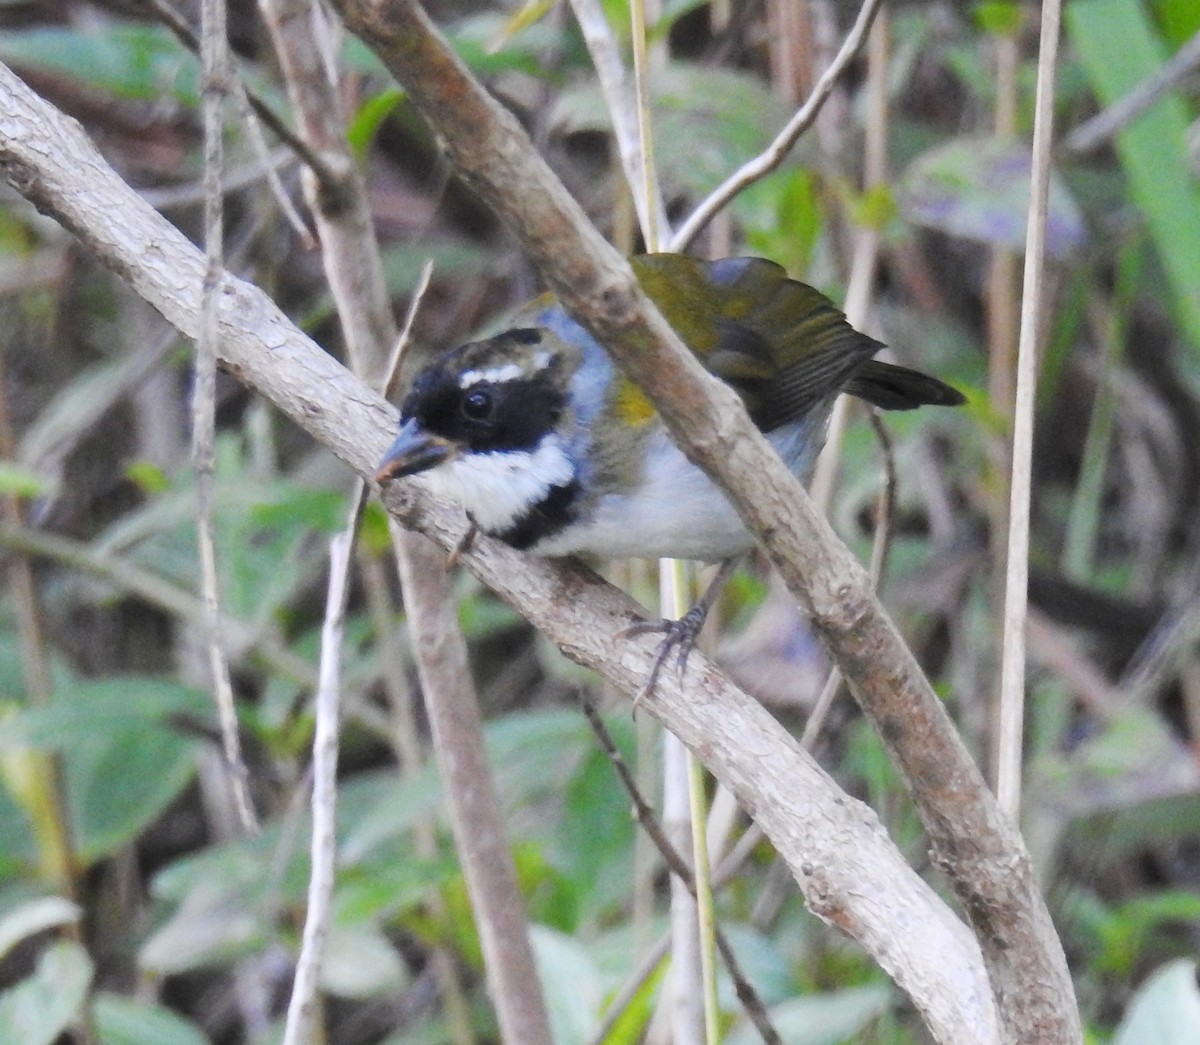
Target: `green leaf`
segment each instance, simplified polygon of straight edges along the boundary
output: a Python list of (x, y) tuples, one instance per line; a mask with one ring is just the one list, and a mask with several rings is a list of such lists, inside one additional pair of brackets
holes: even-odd
[(854, 221), (861, 226), (881, 230), (897, 216), (898, 210), (893, 192), (887, 184), (879, 184), (870, 187), (852, 202), (852, 212)]
[[(722, 921), (722, 930), (736, 957), (743, 974), (752, 983), (763, 1002), (768, 1005), (792, 998), (796, 993), (796, 981), (789, 961), (781, 951), (778, 943), (748, 924)], [(737, 1011), (739, 1007), (732, 981), (723, 974), (718, 983), (720, 1005), (728, 1011)]]
[(76, 904), (60, 896), (43, 896), (28, 900), (0, 916), (0, 959), (4, 958), (18, 943), (30, 936), (49, 928), (75, 922), (80, 918), (80, 910)]
[(365, 775), (353, 782), (362, 798), (358, 815), (351, 820), (345, 810), (347, 798), (346, 788), (341, 793), (339, 799), (339, 821), (343, 826), (340, 845), (341, 859), (351, 866), (367, 861), (377, 849), (405, 836), (412, 827), (426, 817), (440, 813), (441, 789), (435, 769), (430, 763), (422, 771), (407, 779), (401, 780), (396, 773)]
[(643, 1040), (655, 1011), (655, 1004), (663, 981), (670, 967), (669, 955), (664, 954), (651, 972), (647, 975), (614, 1022), (609, 1032), (602, 1040), (601, 1045), (639, 1045)]
[(85, 744), (126, 729), (139, 734), (147, 726), (166, 728), (175, 716), (212, 717), (211, 698), (203, 692), (171, 680), (142, 676), (111, 676), (100, 680), (73, 680), (60, 683), (50, 704), (24, 708), (6, 722), (5, 730), (0, 735), (0, 749), (30, 747), (67, 754)]
[(24, 1045), (51, 1045), (77, 1017), (86, 998), (93, 971), (91, 962), (86, 952), (79, 944), (68, 941), (58, 941), (46, 949), (39, 959), (34, 973), (0, 995), (0, 1042)]
[(500, 12), (488, 11), (459, 20), (447, 30), (447, 36), (454, 50), (473, 71), (484, 76), (512, 70), (533, 76), (545, 75), (541, 56), (561, 46), (559, 31), (536, 19), (514, 29), (510, 16)]
[(777, 261), (796, 277), (808, 272), (820, 235), (824, 218), (819, 180), (811, 170), (802, 167), (777, 171), (750, 186), (733, 201), (732, 207), (743, 229), (747, 244), (754, 252)]
[(1180, 46), (1200, 31), (1200, 5), (1193, 0), (1154, 0), (1153, 6), (1162, 31), (1170, 44), (1176, 47)]
[(365, 923), (389, 921), (401, 917), (421, 904), (430, 893), (459, 873), (457, 862), (452, 856), (431, 860), (415, 859), (410, 846), (398, 840), (395, 845), (375, 849), (369, 860), (348, 867), (343, 854), (332, 903), (334, 924), (350, 928)]
[(490, 261), (485, 252), (471, 244), (447, 238), (440, 239), (423, 240), (416, 244), (402, 242), (389, 244), (382, 252), (385, 279), (391, 295), (403, 298), (411, 295), (418, 285), (422, 271), (427, 262), (432, 263), (434, 272), (440, 280), (451, 276), (455, 280), (469, 281), (487, 272)]
[(523, 0), (520, 6), (505, 18), (499, 37), (492, 43), (489, 49), (493, 51), (502, 50), (514, 36), (538, 22), (554, 8), (554, 0)]
[[(1164, 97), (1116, 137), (1119, 161), (1128, 179), (1135, 208), (1144, 217), (1167, 278), (1175, 313), (1195, 352), (1200, 353), (1200, 251), (1196, 247), (1196, 230), (1200, 228), (1200, 190), (1188, 169), (1182, 147), (1189, 124), (1188, 110), (1177, 92)], [(1100, 103), (1107, 106), (1121, 99), (1164, 64), (1168, 55), (1142, 4), (1123, 0), (1089, 0), (1085, 3), (1067, 5), (1063, 15), (1066, 28)]]
[(171, 487), (171, 482), (162, 468), (148, 461), (137, 461), (128, 465), (125, 470), (126, 477), (137, 486), (144, 494), (151, 495), (166, 493)]
[(131, 842), (172, 803), (194, 775), (194, 741), (162, 728), (156, 727), (138, 730), (129, 729), (100, 738), (71, 753), (67, 761), (67, 778), (78, 857), (89, 862), (110, 854)]
[(986, 32), (997, 36), (1010, 37), (1015, 36), (1020, 29), (1023, 18), (1021, 5), (1011, 0), (988, 0), (975, 5), (973, 13), (977, 25)]
[(343, 998), (363, 999), (397, 992), (405, 986), (408, 978), (405, 967), (395, 949), (380, 930), (366, 925), (350, 927), (331, 926), (326, 941), (320, 979), (322, 987), (330, 993)]
[(1200, 1040), (1200, 990), (1197, 986), (1197, 962), (1192, 959), (1177, 959), (1160, 968), (1138, 989), (1113, 1039), (1112, 1045), (1191, 1045)]
[[(897, 186), (896, 195), (901, 214), (911, 222), (991, 245), (1018, 250), (1024, 249), (1029, 201), (1031, 154), (1028, 145), (987, 136), (970, 136), (953, 139), (921, 154), (910, 164)], [(1066, 258), (1083, 246), (1087, 236), (1080, 211), (1059, 176), (1051, 172), (1046, 234), (1047, 253), (1054, 258)]]
[[(682, 190), (697, 196), (710, 191), (741, 163), (754, 156), (769, 144), (773, 135), (790, 114), (759, 79), (744, 73), (675, 61), (656, 79), (653, 106), (656, 162), (667, 194)], [(609, 133), (612, 124), (603, 98), (595, 82), (587, 82), (561, 92), (550, 114), (550, 126), (559, 133), (594, 132)]]
[(395, 87), (390, 87), (369, 97), (359, 108), (347, 130), (347, 138), (354, 153), (361, 159), (368, 150), (384, 120), (406, 97), (405, 92)]
[[(792, 1045), (840, 1045), (854, 1040), (892, 1005), (892, 989), (885, 985), (872, 985), (828, 993), (794, 998), (770, 1008), (771, 1020), (782, 1039)], [(743, 1024), (727, 1038), (727, 1045), (750, 1045), (761, 1040), (754, 1029)]]
[[(582, 906), (580, 917), (587, 923), (614, 909), (618, 909), (626, 902), (632, 868), (634, 826), (628, 797), (617, 781), (615, 772), (603, 752), (596, 750), (587, 754), (568, 784), (562, 827), (555, 837), (557, 855), (552, 857), (569, 877)], [(614, 715), (608, 724), (628, 764), (632, 764), (634, 748), (631, 719)]]
[[(207, 966), (222, 964), (247, 954), (264, 945), (271, 933), (271, 927), (261, 904), (253, 894), (260, 891), (253, 886), (226, 879), (212, 879), (199, 884), (187, 897), (177, 912), (147, 938), (138, 955), (139, 967), (160, 975), (178, 974)], [(257, 884), (266, 881), (267, 865), (254, 868)]]
[(1200, 897), (1187, 890), (1176, 889), (1139, 896), (1106, 912), (1106, 917), (1095, 925), (1102, 951), (1090, 966), (1094, 971), (1128, 978), (1138, 960), (1144, 955), (1148, 944), (1161, 937), (1163, 928), (1172, 923), (1188, 924), (1200, 917)]
[[(232, 616), (253, 621), (265, 620), (287, 602), (306, 575), (304, 565), (313, 561), (313, 531), (334, 532), (344, 523), (345, 498), (338, 492), (307, 487), (285, 479), (255, 477), (238, 439), (218, 438), (218, 474), (214, 494), (214, 522), (223, 609)], [(138, 565), (189, 586), (198, 585), (195, 534), (195, 492), (188, 475), (179, 476), (170, 490), (120, 517), (96, 542), (95, 552), (130, 556)]]
[(345, 496), (341, 492), (273, 483), (271, 488), (263, 493), (262, 499), (249, 508), (249, 518), (252, 525), (265, 531), (296, 530), (314, 529), (327, 534), (335, 533), (344, 526), (347, 508)]
[(10, 495), (22, 498), (32, 498), (42, 496), (49, 492), (51, 485), (46, 479), (34, 472), (7, 461), (0, 461), (0, 495)]
[[(488, 722), (485, 727), (488, 755), (495, 772), (498, 788), (506, 807), (515, 808), (532, 801), (560, 799), (580, 759), (590, 750), (591, 734), (581, 716), (573, 708), (560, 710), (512, 713)], [(354, 816), (345, 810), (349, 796), (343, 791), (339, 820), (343, 824), (342, 859), (352, 865), (370, 859), (376, 848), (387, 845), (404, 836), (418, 820), (433, 811), (440, 812), (440, 785), (432, 763), (411, 779), (402, 782), (393, 774), (382, 774), (359, 780), (358, 802)], [(547, 831), (556, 826), (540, 817), (539, 824)]]
[(5, 32), (0, 38), (0, 56), (6, 63), (36, 68), (85, 83), (89, 92), (106, 91), (128, 98), (159, 102), (166, 94), (187, 105), (198, 105), (199, 97), (196, 59), (163, 27), (134, 25), (100, 21), (88, 26), (86, 31), (57, 27)]
[(177, 731), (172, 723), (175, 716), (211, 718), (211, 704), (206, 694), (171, 681), (141, 677), (118, 677), (95, 681), (76, 680), (59, 686), (50, 705), (23, 709), (9, 719), (0, 741), (0, 750), (26, 747), (60, 752), (64, 758), (74, 837), (79, 854), (86, 862), (104, 856), (130, 841), (166, 808), (191, 778), (194, 771), (194, 740)]
[(555, 1042), (559, 1045), (583, 1045), (590, 1040), (601, 1005), (601, 986), (599, 976), (584, 947), (575, 939), (540, 925), (531, 925), (530, 938), (541, 983)]
[(107, 992), (100, 992), (95, 997), (93, 1004), (93, 1019), (99, 1040), (98, 1045), (211, 1045), (210, 1040), (198, 1027), (168, 1009)]

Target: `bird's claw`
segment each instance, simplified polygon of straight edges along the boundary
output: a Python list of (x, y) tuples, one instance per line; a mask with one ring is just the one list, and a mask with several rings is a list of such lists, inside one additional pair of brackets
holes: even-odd
[(696, 604), (683, 617), (674, 620), (663, 618), (651, 621), (637, 621), (623, 629), (617, 637), (624, 638), (653, 633), (664, 633), (664, 637), (655, 651), (649, 675), (645, 684), (634, 699), (633, 705), (635, 713), (645, 697), (653, 692), (662, 669), (670, 657), (672, 650), (676, 651), (676, 669), (680, 679), (684, 675), (690, 656), (696, 645), (707, 615), (707, 607)]
[(462, 556), (471, 551), (479, 532), (477, 525), (473, 519), (469, 519), (469, 526), (447, 557), (445, 568), (449, 570), (457, 566)]

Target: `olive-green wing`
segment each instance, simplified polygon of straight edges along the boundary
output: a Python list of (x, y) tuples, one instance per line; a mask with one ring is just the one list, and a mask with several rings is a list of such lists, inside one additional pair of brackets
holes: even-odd
[(755, 424), (767, 431), (795, 419), (844, 388), (855, 373), (883, 345), (853, 329), (831, 301), (811, 286), (789, 279), (783, 267), (761, 258), (731, 258), (706, 263), (675, 254), (637, 257), (633, 263), (640, 282), (668, 320), (713, 374), (723, 379), (740, 393)]

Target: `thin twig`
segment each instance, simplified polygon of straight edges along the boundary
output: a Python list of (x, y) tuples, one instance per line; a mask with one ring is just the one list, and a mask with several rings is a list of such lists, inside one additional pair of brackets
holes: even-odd
[[(1019, 320), (1018, 253), (1002, 245), (995, 245), (990, 252), (985, 298), (988, 366), (988, 391), (991, 408), (999, 416), (1011, 416), (1014, 403)], [(989, 615), (997, 649), (1003, 645), (1003, 590), (1008, 538), (1008, 507), (1011, 494), (1011, 433), (998, 431), (988, 441), (987, 475), (982, 485), (992, 493), (987, 499), (990, 563), (987, 594), (993, 610)], [(1019, 95), (1020, 25), (995, 38), (995, 110), (993, 126), (996, 137), (1008, 141), (1017, 134), (1017, 106)], [(987, 766), (994, 788), (999, 763), (1000, 721), (1000, 696), (999, 689), (988, 695), (985, 726)], [(964, 718), (963, 729), (970, 729), (971, 720)]]
[[(322, 158), (294, 131), (283, 120), (271, 107), (254, 92), (243, 86), (241, 90), (248, 105), (263, 123), (267, 125), (275, 136), (292, 150), (300, 160), (322, 180), (331, 179), (331, 173)], [(196, 54), (200, 54), (200, 41), (184, 17), (180, 14), (165, 0), (143, 0), (183, 45)]]
[(336, 812), (341, 656), (349, 586), (348, 579), (354, 546), (366, 501), (367, 486), (360, 478), (356, 498), (345, 530), (331, 539), (326, 607), (321, 636), (320, 680), (315, 699), (315, 732), (313, 746), (311, 863), (304, 928), (284, 1030), (284, 1045), (307, 1045), (316, 1039), (315, 1028), (319, 1008), (318, 989), (335, 874), (336, 846)]
[(1054, 82), (1059, 36), (1060, 0), (1044, 0), (1042, 7), (1033, 144), (1030, 208), (1027, 231), (1016, 392), (1001, 677), (997, 796), (1000, 806), (1015, 822), (1020, 804), (1025, 675), (1025, 622), (1027, 599), (1032, 448), (1039, 327), (1044, 285), (1046, 223), (1053, 121)]
[(639, 993), (667, 956), (670, 946), (670, 935), (664, 932), (650, 947), (643, 956), (642, 960), (608, 1004), (603, 1016), (588, 1040), (587, 1045), (607, 1045), (612, 1030), (628, 1009)]
[[(886, 10), (881, 10), (870, 29), (867, 90), (868, 100), (867, 136), (865, 142), (863, 188), (867, 190), (885, 184), (887, 176), (887, 149), (890, 108), (888, 102), (888, 74), (890, 43), (890, 28)], [(858, 329), (867, 324), (878, 263), (880, 231), (872, 225), (856, 229), (845, 307), (847, 320)], [(889, 434), (874, 412), (869, 415), (883, 452), (885, 479), (872, 553), (871, 576), (873, 586), (878, 589), (888, 542), (895, 487), (894, 453)], [(832, 501), (836, 470), (849, 407), (847, 397), (838, 398), (830, 420), (826, 442), (821, 452), (811, 487), (814, 501), (826, 513)], [(841, 688), (842, 675), (835, 665), (831, 670), (807, 720), (800, 744), (807, 750), (811, 750)]]
[(1070, 132), (1060, 144), (1059, 151), (1067, 156), (1079, 157), (1093, 151), (1118, 134), (1150, 108), (1162, 97), (1175, 88), (1194, 71), (1200, 67), (1200, 32), (1197, 32), (1163, 65), (1122, 98)]
[[(884, 466), (884, 480), (876, 510), (875, 530), (869, 570), (873, 585), (876, 590), (880, 588), (890, 550), (897, 481), (893, 441), (887, 427), (874, 409), (869, 414), (873, 430), (881, 446)], [(835, 665), (831, 670), (807, 720), (800, 742), (802, 748), (811, 751), (843, 682), (841, 673)]]
[(881, 589), (891, 549), (898, 479), (894, 443), (890, 432), (877, 410), (871, 409), (868, 414), (872, 428), (880, 447), (883, 467), (883, 483), (876, 506), (875, 515), (875, 530), (869, 569), (873, 586), (877, 591)]
[(430, 284), (433, 268), (433, 260), (427, 260), (422, 266), (416, 286), (412, 294), (402, 327), (385, 366), (385, 379), (381, 390), (385, 399), (392, 400), (397, 392), (401, 373), (401, 365), (406, 351), (411, 341), (411, 333), (418, 311)]
[(310, 227), (301, 216), (282, 182), (262, 132), (260, 117), (249, 92), (240, 77), (233, 78), (233, 97), (238, 114), (245, 128), (247, 137), (281, 212), (295, 233), (302, 249), (311, 251), (316, 245), (316, 240)]
[(780, 166), (798, 139), (815, 120), (837, 81), (860, 49), (882, 0), (864, 0), (854, 24), (834, 60), (822, 75), (810, 96), (766, 150), (742, 166), (702, 202), (671, 238), (669, 250), (684, 251), (716, 214), (744, 189)]
[[(889, 76), (890, 29), (886, 9), (881, 9), (871, 26), (868, 45), (867, 112), (862, 185), (864, 192), (886, 184), (889, 117), (890, 111), (888, 90)], [(861, 225), (855, 229), (854, 244), (844, 308), (847, 319), (856, 329), (864, 329), (868, 323), (879, 258), (880, 230), (872, 225)], [(825, 443), (820, 452), (810, 488), (814, 503), (827, 515), (832, 501), (841, 449), (850, 409), (849, 398), (841, 395), (835, 403), (827, 428)]]
[[(600, 745), (632, 802), (635, 818), (654, 843), (670, 870), (696, 899), (697, 884), (689, 867), (667, 836), (652, 808), (643, 796), (610, 732), (592, 703), (581, 695), (581, 707)], [(714, 926), (715, 939), (738, 996), (752, 1021), (768, 1045), (782, 1045), (782, 1040), (772, 1025), (766, 1009), (756, 991), (743, 972), (730, 945), (719, 927)]]
[[(715, 1045), (717, 1026), (712, 901), (711, 891), (700, 890), (676, 874), (670, 881), (671, 963), (669, 984), (660, 1002), (659, 1017), (669, 1022), (671, 1038), (680, 1045), (689, 1045), (703, 1034), (707, 1045)], [(635, 197), (641, 197), (642, 234), (648, 253), (658, 252), (671, 231), (665, 223), (660, 224), (661, 208), (656, 170), (651, 109), (650, 60), (647, 43), (647, 13), (645, 0), (631, 0), (629, 7), (633, 55), (639, 163), (631, 188)], [(681, 844), (689, 833), (695, 850), (704, 849), (706, 810), (693, 756), (676, 737), (668, 733), (663, 739), (663, 817)], [(663, 616), (679, 620), (687, 611), (695, 571), (685, 562), (664, 558), (659, 562), (660, 606)], [(653, 672), (645, 685), (651, 689), (656, 678)]]
[(649, 228), (667, 229), (668, 222), (660, 190), (656, 184), (646, 193), (646, 169), (643, 164), (643, 145), (640, 137), (636, 99), (630, 92), (618, 42), (599, 0), (571, 0), (571, 5), (591, 58), (612, 124), (619, 157), (635, 206), (643, 236)]
[(433, 738), (433, 747), (448, 802), (452, 832), (465, 875), (502, 1040), (523, 1045), (550, 1045), (553, 1040), (536, 970), (523, 903), (499, 799), (483, 741), (483, 723), (468, 664), (466, 643), (461, 631), (442, 552), (422, 535), (403, 531), (393, 519), (391, 526), (405, 599), (412, 646), (420, 652), (417, 667)]
[(222, 734), (225, 759), (232, 776), (232, 792), (242, 828), (249, 833), (257, 832), (257, 822), (247, 789), (247, 776), (242, 758), (232, 684), (221, 632), (219, 587), (213, 531), (213, 500), (216, 360), (218, 352), (217, 301), (224, 277), (223, 249), (224, 227), (220, 182), (223, 159), (223, 105), (227, 92), (227, 43), (224, 0), (205, 0), (202, 6), (202, 92), (205, 147), (205, 228), (206, 264), (201, 303), (200, 329), (197, 345), (193, 399), (193, 458), (196, 477), (197, 529), (209, 664)]

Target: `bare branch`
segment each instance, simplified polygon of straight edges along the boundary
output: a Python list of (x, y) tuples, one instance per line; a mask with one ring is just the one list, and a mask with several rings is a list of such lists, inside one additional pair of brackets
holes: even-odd
[(484, 746), (482, 720), (470, 677), (465, 640), (457, 623), (457, 613), (442, 553), (427, 539), (415, 533), (399, 533), (404, 552), (398, 559), (407, 605), (413, 647), (424, 651), (417, 663), (440, 769), (450, 801), (451, 825), (474, 906), (493, 1002), (500, 1022), (502, 1039), (515, 1045), (554, 1045), (538, 984), (523, 907), (499, 801)]
[(744, 164), (703, 201), (676, 232), (669, 248), (676, 251), (685, 250), (708, 223), (742, 191), (780, 166), (799, 138), (815, 121), (838, 79), (861, 48), (882, 0), (864, 0), (854, 24), (833, 61), (820, 78), (811, 95), (763, 153)]
[(206, 256), (193, 395), (192, 454), (196, 480), (197, 531), (206, 640), (211, 682), (218, 711), (227, 768), (231, 775), (231, 791), (243, 831), (257, 832), (257, 819), (250, 800), (241, 749), (230, 671), (221, 631), (219, 587), (213, 529), (213, 488), (215, 409), (215, 377), (217, 357), (217, 297), (224, 272), (224, 203), (220, 185), (223, 162), (223, 105), (227, 92), (227, 41), (224, 0), (205, 0), (202, 6), (202, 99), (204, 134), (204, 219)]
[(1043, 297), (1046, 228), (1053, 121), (1054, 87), (1059, 31), (1060, 0), (1045, 0), (1042, 7), (1033, 146), (1030, 204), (1027, 232), (1014, 417), (1002, 646), (997, 793), (1001, 807), (1016, 821), (1019, 816), (1022, 763), (1025, 695), (1025, 622), (1028, 599), (1029, 518), (1032, 480), (1033, 430), (1040, 320)]
[[(325, 171), (323, 160), (256, 94), (243, 86), (239, 80), (237, 90), (247, 106), (299, 159), (316, 172), (318, 177), (324, 177)], [(198, 54), (200, 49), (199, 40), (183, 16), (166, 0), (143, 0), (147, 5), (184, 46)]]
[(654, 185), (648, 201), (645, 190), (646, 180), (643, 176), (642, 145), (639, 134), (636, 101), (629, 88), (617, 41), (599, 0), (571, 0), (571, 5), (593, 63), (608, 112), (612, 121), (614, 136), (625, 177), (637, 211), (640, 228), (644, 231), (650, 228), (667, 229), (669, 224), (658, 187)]
[[(690, 868), (668, 838), (653, 810), (642, 794), (620, 751), (596, 709), (587, 699), (583, 697), (581, 704), (585, 715), (603, 750), (631, 801), (635, 818), (647, 833), (673, 874), (683, 882), (695, 899), (697, 896), (697, 885)], [(742, 1000), (748, 1015), (765, 1042), (771, 1045), (783, 1045), (757, 992), (745, 976), (730, 945), (718, 926), (715, 930), (715, 938), (738, 997)]]
[(359, 498), (346, 529), (331, 540), (326, 606), (321, 637), (320, 683), (316, 692), (313, 761), (311, 864), (303, 938), (286, 1019), (283, 1045), (305, 1045), (321, 1038), (314, 1032), (318, 1007), (318, 990), (334, 882), (336, 851), (336, 810), (341, 657), (348, 591), (348, 579), (354, 541), (365, 499)]
[(1159, 69), (1121, 99), (1070, 132), (1061, 143), (1060, 149), (1065, 155), (1081, 156), (1093, 151), (1121, 132), (1200, 66), (1200, 32), (1197, 32)]

